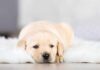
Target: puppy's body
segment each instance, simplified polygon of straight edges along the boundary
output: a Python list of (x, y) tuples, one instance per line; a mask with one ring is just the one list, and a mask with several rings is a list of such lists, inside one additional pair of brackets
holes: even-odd
[(74, 35), (73, 32), (72, 28), (67, 24), (65, 23), (51, 23), (44, 21), (40, 21), (38, 22), (33, 22), (28, 25), (22, 29), (19, 35), (19, 39), (26, 38), (24, 37), (30, 36), (38, 32), (42, 32), (45, 31), (49, 33), (53, 33), (58, 36), (61, 38), (59, 39), (62, 39), (64, 43), (64, 45), (68, 45), (64, 47), (69, 47), (72, 43)]
[[(27, 48), (26, 50), (33, 58), (36, 62), (42, 62), (43, 60), (44, 59), (40, 56), (44, 53), (42, 52), (48, 52), (50, 55), (50, 62), (55, 62), (56, 60), (56, 55), (61, 56), (59, 57), (63, 57), (63, 56), (65, 49), (66, 49), (71, 46), (73, 38), (73, 32), (70, 26), (65, 24), (66, 23), (55, 23), (57, 24), (53, 23), (55, 24), (48, 22), (44, 21), (41, 21), (37, 22), (33, 22), (28, 25), (22, 29), (22, 30), (19, 35), (19, 41), (18, 46), (24, 47), (24, 49), (26, 45), (28, 47), (30, 46), (39, 44), (37, 45), (39, 45), (39, 49), (37, 50), (38, 49), (34, 50), (31, 50), (34, 48), (30, 47), (32, 48)], [(49, 46), (53, 44), (55, 46), (52, 50)], [(62, 59), (57, 60), (60, 61), (62, 61)]]

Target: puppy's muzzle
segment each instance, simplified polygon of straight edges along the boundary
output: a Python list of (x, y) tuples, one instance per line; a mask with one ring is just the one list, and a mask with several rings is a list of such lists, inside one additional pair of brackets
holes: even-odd
[(46, 52), (45, 53), (44, 52), (42, 56), (43, 58), (44, 63), (45, 62), (49, 62), (50, 56), (50, 54)]

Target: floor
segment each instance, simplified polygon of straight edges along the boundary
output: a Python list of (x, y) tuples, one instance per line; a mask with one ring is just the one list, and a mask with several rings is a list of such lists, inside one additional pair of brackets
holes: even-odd
[(81, 63), (83, 64), (77, 63), (73, 63), (71, 64), (0, 64), (0, 70), (100, 70), (100, 64), (89, 64)]

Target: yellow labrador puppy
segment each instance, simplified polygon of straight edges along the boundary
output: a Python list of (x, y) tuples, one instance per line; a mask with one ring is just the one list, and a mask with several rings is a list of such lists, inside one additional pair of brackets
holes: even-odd
[(63, 57), (64, 53), (66, 50), (67, 49), (71, 46), (73, 38), (73, 32), (71, 27), (65, 23), (52, 23), (45, 21), (39, 21), (37, 22), (33, 22), (28, 25), (22, 29), (19, 35), (18, 47), (20, 47), (26, 50), (27, 53), (33, 58), (35, 62), (40, 63), (51, 63), (55, 62), (59, 63), (64, 61)]

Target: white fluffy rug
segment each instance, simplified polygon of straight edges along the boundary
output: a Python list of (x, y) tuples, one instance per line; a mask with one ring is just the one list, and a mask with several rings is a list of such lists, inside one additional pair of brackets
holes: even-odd
[(16, 47), (18, 39), (17, 38), (13, 38), (5, 39), (4, 37), (0, 37), (0, 63), (23, 63), (30, 62), (34, 62), (30, 56), (28, 55), (27, 54), (25, 51)]
[(93, 41), (87, 40), (76, 38), (73, 43), (73, 45), (67, 52), (66, 54), (65, 52), (65, 57), (64, 55), (65, 61), (70, 62), (83, 62), (88, 63), (86, 62), (91, 63), (100, 63), (100, 42), (98, 41)]
[[(73, 43), (73, 46), (69, 49), (67, 51), (64, 56), (65, 61), (68, 62), (85, 62), (96, 63), (100, 63), (100, 42), (96, 41), (89, 41), (81, 39), (76, 38)], [(16, 48), (16, 45), (18, 40), (17, 38), (13, 38), (5, 39), (4, 37), (0, 37), (0, 63), (22, 63), (31, 62), (35, 63), (34, 62), (30, 56), (28, 55), (27, 54), (24, 50), (22, 52), (22, 49)]]

